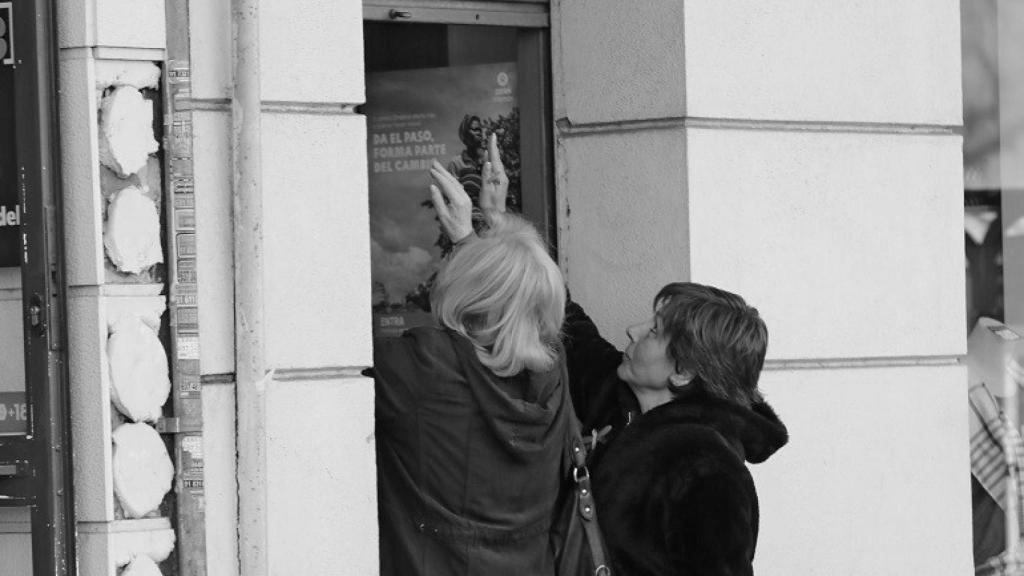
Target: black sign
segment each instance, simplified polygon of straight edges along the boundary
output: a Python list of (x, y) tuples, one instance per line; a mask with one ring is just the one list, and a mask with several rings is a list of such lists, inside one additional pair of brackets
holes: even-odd
[(15, 113), (13, 53), (14, 48), (11, 24), (11, 2), (0, 2), (0, 267), (12, 267), (19, 266), (19, 227), (21, 219), (17, 185), (17, 169), (15, 127)]

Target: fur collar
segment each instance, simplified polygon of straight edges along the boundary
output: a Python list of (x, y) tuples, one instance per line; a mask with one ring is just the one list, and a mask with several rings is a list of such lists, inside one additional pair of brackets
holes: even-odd
[(744, 460), (753, 463), (759, 463), (764, 461), (788, 442), (788, 431), (771, 406), (762, 401), (748, 408), (729, 401), (712, 397), (701, 391), (693, 391), (682, 394), (670, 402), (650, 410), (635, 421), (630, 427), (655, 430), (682, 425), (699, 425), (712, 428), (724, 437)]

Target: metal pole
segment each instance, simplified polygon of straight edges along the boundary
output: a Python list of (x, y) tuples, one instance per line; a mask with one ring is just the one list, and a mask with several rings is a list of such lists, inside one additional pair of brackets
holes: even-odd
[(232, 123), (233, 201), (234, 215), (236, 386), (237, 434), (239, 499), (239, 557), (241, 574), (261, 576), (268, 574), (267, 562), (265, 406), (264, 386), (266, 371), (264, 340), (262, 192), (261, 187), (261, 113), (258, 0), (232, 0), (233, 66)]
[(33, 103), (26, 131), (18, 135), (18, 146), (27, 149), (27, 157), (35, 156), (36, 166), (27, 165), (19, 153), (20, 192), (25, 218), (21, 227), (24, 241), (23, 298), (34, 299), (39, 307), (39, 325), (31, 326), (32, 313), (26, 324), (26, 367), (33, 407), (30, 419), (34, 465), (37, 471), (35, 503), (32, 509), (34, 573), (67, 576), (76, 574), (72, 472), (67, 363), (63, 360), (66, 352), (66, 307), (63, 271), (63, 235), (59, 173), (60, 161), (57, 101), (56, 4), (50, 0), (37, 0), (31, 3), (32, 11), (21, 10), (15, 14), (21, 32), (29, 32), (28, 51), (26, 74), (31, 80), (20, 87), (18, 95)]
[(202, 389), (200, 383), (197, 262), (195, 224), (195, 198), (193, 160), (189, 10), (189, 0), (167, 0), (166, 5), (167, 38), (164, 83), (164, 162), (167, 196), (164, 213), (167, 237), (169, 295), (171, 368), (173, 383), (172, 403), (173, 417), (161, 419), (158, 427), (162, 433), (172, 435), (176, 474), (175, 526), (177, 533), (178, 576), (206, 576), (205, 488), (202, 449)]

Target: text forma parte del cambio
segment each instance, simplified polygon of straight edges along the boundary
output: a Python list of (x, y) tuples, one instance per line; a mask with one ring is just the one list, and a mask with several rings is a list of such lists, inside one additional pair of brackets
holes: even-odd
[(446, 145), (442, 143), (434, 143), (431, 131), (427, 130), (396, 132), (373, 134), (372, 139), (372, 149), (373, 169), (374, 173), (410, 171), (429, 169), (431, 161), (439, 156), (447, 155)]

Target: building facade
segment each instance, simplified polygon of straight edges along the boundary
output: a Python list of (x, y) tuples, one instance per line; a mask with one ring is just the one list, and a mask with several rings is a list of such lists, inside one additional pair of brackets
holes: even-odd
[[(960, 4), (953, 0), (864, 0), (860, 2), (661, 0), (627, 3), (568, 0), (455, 1), (437, 0), (271, 2), (264, 0), (61, 0), (56, 15), (60, 90), (59, 111), (75, 513), (79, 574), (114, 575), (138, 562), (185, 574), (200, 553), (210, 575), (375, 574), (378, 566), (372, 382), (360, 373), (373, 362), (372, 162), (366, 113), (372, 25), (502, 25), (535, 39), (517, 44), (521, 87), (532, 69), (539, 96), (519, 95), (525, 142), (539, 143), (532, 182), (543, 191), (533, 213), (548, 230), (572, 293), (616, 345), (625, 345), (625, 326), (648, 313), (652, 297), (668, 281), (709, 283), (739, 293), (760, 310), (772, 334), (761, 387), (790, 429), (791, 443), (768, 463), (753, 467), (763, 510), (756, 566), (759, 575), (964, 574), (972, 570), (968, 442), (964, 272), (961, 234), (963, 189)], [(173, 396), (188, 397), (181, 361), (197, 358), (202, 417), (192, 429), (163, 417), (144, 425), (162, 433), (175, 471), (176, 501), (132, 514), (131, 466), (118, 464), (118, 429), (136, 419), (111, 398), (112, 340), (125, 316), (143, 320), (167, 348)], [(115, 254), (112, 217), (126, 187), (139, 189), (160, 214), (164, 262)], [(30, 525), (24, 510), (0, 510), (0, 573), (31, 574)], [(0, 269), (3, 324), (18, 322), (22, 303), (17, 269)], [(116, 117), (128, 124), (151, 112), (155, 150), (142, 136), (120, 147)], [(198, 524), (180, 516), (188, 462), (197, 473)], [(184, 464), (174, 428), (202, 436)], [(168, 212), (185, 216), (188, 176), (194, 186), (194, 221), (168, 221)], [(6, 363), (18, 366), (18, 332), (3, 333)], [(184, 328), (190, 282), (196, 291), (198, 329)], [(123, 221), (136, 224), (141, 214), (124, 208)], [(115, 102), (121, 88), (139, 101)]]

